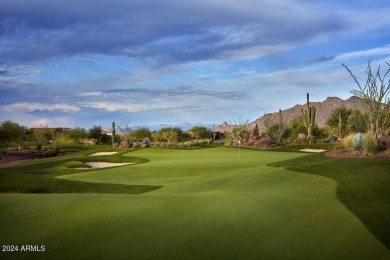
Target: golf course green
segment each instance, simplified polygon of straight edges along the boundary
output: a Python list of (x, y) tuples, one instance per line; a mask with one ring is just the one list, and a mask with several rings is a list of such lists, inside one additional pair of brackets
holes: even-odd
[[(142, 149), (99, 158), (93, 160), (116, 158), (137, 163), (130, 165), (101, 169), (73, 169), (65, 167), (67, 161), (77, 161), (77, 153), (53, 161), (49, 159), (26, 164), (33, 170), (28, 176), (39, 176), (41, 183), (71, 185), (89, 183), (92, 192), (58, 193), (14, 193), (8, 192), (0, 194), (0, 244), (19, 246), (19, 251), (0, 253), (1, 259), (227, 259), (390, 259), (390, 252), (370, 231), (362, 221), (341, 202), (336, 191), (339, 183), (333, 178), (308, 173), (304, 170), (295, 169), (291, 162), (302, 162), (306, 160), (323, 160), (323, 154), (310, 155), (297, 152), (273, 152), (215, 146), (202, 149)], [(2, 178), (12, 184), (11, 177), (16, 179), (23, 165), (1, 171), (1, 175), (15, 175)], [(44, 246), (44, 251), (26, 252), (20, 250), (23, 245)], [(126, 188), (140, 190), (134, 194), (126, 194)], [(86, 155), (89, 151), (81, 151), (82, 156)]]

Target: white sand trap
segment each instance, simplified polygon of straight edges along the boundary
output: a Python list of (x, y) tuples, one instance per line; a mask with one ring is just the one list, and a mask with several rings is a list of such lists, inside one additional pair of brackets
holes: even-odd
[(93, 168), (100, 168), (115, 167), (120, 166), (133, 164), (131, 163), (117, 163), (101, 162), (87, 162), (85, 163), (89, 165)]
[(98, 152), (96, 153), (88, 155), (91, 156), (99, 156), (110, 155), (118, 153), (116, 152)]
[(301, 152), (304, 152), (317, 153), (325, 152), (327, 150), (319, 149), (300, 149)]

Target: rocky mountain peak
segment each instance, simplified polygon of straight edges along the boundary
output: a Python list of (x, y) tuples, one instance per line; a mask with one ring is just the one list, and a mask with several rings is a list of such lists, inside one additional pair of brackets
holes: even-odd
[[(310, 105), (314, 105), (316, 108), (316, 118), (315, 122), (321, 127), (324, 127), (327, 120), (335, 109), (342, 106), (353, 109), (357, 108), (363, 110), (364, 108), (364, 104), (360, 98), (353, 96), (345, 100), (335, 96), (333, 97), (327, 97), (324, 101), (320, 102), (310, 102)], [(301, 116), (301, 108), (305, 109), (306, 104), (298, 104), (286, 110), (282, 110), (283, 120), (284, 118), (285, 123), (289, 124), (294, 118)], [(259, 127), (263, 126), (263, 121), (265, 116), (277, 117), (277, 112), (273, 112), (275, 113), (270, 113), (262, 116), (258, 119), (254, 121), (251, 125), (258, 123)]]

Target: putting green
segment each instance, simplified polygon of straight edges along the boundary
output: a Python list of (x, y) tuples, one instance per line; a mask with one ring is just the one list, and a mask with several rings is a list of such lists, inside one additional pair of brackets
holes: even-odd
[(266, 166), (271, 163), (307, 155), (300, 153), (283, 153), (242, 150), (221, 147), (209, 149), (191, 150), (147, 149), (129, 153), (128, 156), (146, 158), (150, 162), (115, 168), (84, 172), (61, 176), (60, 178), (91, 182), (139, 185), (163, 185), (161, 189), (139, 195), (55, 194), (30, 195), (24, 194), (0, 194), (1, 245), (45, 245), (45, 252), (20, 252), (6, 253), (10, 257), (83, 258), (122, 258), (132, 259), (154, 258), (163, 259), (214, 258), (251, 259), (255, 258), (286, 259), (390, 259), (390, 253), (337, 198), (335, 192), (337, 184), (334, 180), (319, 176), (293, 172), (281, 168)]

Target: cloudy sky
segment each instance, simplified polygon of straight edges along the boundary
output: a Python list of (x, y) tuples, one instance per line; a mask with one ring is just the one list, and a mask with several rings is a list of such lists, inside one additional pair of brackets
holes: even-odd
[(311, 101), (321, 101), (330, 95), (345, 99), (351, 96), (350, 90), (357, 87), (341, 63), (347, 64), (360, 79), (364, 80), (364, 69), (370, 59), (375, 66), (390, 60), (390, 5), (388, 0), (356, 0), (352, 1), (324, 0), (320, 1), (298, 0), (208, 0), (187, 1), (179, 0), (0, 0), (0, 122), (9, 119), (30, 127), (44, 125), (51, 127), (63, 126), (88, 128), (94, 125), (109, 127), (112, 121), (120, 122), (128, 120), (134, 125), (144, 125), (190, 123), (219, 123), (241, 119), (255, 120), (265, 112), (272, 112), (305, 102), (306, 92), (310, 92)]

